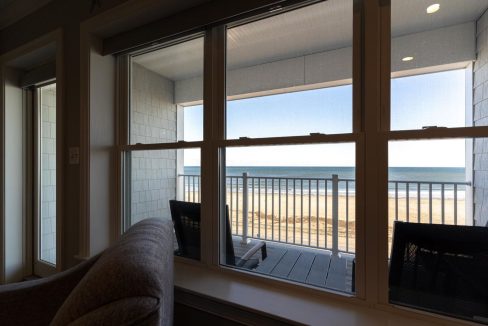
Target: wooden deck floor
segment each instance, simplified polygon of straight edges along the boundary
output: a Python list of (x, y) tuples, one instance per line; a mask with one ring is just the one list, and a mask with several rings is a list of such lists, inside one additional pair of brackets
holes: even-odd
[[(263, 274), (320, 287), (348, 293), (352, 293), (352, 270), (354, 255), (342, 254), (335, 256), (329, 251), (313, 249), (309, 248), (275, 243), (267, 242), (267, 249), (268, 257), (253, 271)], [(239, 238), (234, 238), (234, 247), (237, 257), (246, 252), (254, 244), (242, 245)]]

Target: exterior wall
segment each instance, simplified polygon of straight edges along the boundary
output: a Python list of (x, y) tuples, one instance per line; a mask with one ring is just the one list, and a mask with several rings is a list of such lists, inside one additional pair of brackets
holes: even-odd
[(40, 259), (55, 264), (56, 262), (56, 85), (44, 87), (41, 91), (41, 104), (40, 121), (41, 127), (40, 142), (41, 146), (40, 151), (41, 159), (40, 184), (41, 188), (40, 209), (40, 224), (41, 238)]
[[(281, 93), (314, 87), (328, 87), (352, 83), (352, 48), (348, 47), (335, 50), (310, 54), (289, 59), (281, 60), (227, 71), (227, 94), (234, 98)], [(426, 69), (431, 71), (433, 67), (445, 66), (449, 65), (452, 70), (454, 64), (464, 62), (464, 66), (475, 59), (475, 24), (471, 22), (428, 31), (396, 37), (392, 41), (392, 71), (395, 76), (413, 73), (425, 73)], [(191, 104), (200, 103), (203, 97), (202, 77), (176, 81), (176, 102), (180, 104)], [(412, 48), (416, 49), (415, 55), (416, 59), (410, 62), (404, 62), (400, 60), (404, 54), (409, 52)], [(418, 44), (430, 44), (425, 47), (418, 47)], [(463, 64), (456, 67), (461, 68)]]
[[(473, 116), (473, 121), (475, 126), (488, 126), (488, 13), (487, 12), (477, 21), (477, 59), (474, 66), (473, 103), (474, 107)], [(474, 185), (473, 189), (474, 201), (474, 225), (488, 226), (488, 139), (474, 139), (473, 152), (474, 158), (473, 175)]]
[[(148, 143), (175, 142), (177, 134), (177, 107), (174, 103), (174, 83), (167, 79), (137, 64), (133, 64), (132, 73), (131, 132), (130, 130), (131, 143)], [(145, 218), (153, 217), (164, 218), (170, 218), (169, 199), (176, 199), (176, 155), (176, 150), (160, 150), (156, 151), (136, 151), (132, 153), (131, 160), (131, 180), (131, 225)]]

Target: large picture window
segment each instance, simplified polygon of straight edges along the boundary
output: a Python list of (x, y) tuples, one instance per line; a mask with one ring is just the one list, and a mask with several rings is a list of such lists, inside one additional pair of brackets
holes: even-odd
[[(130, 86), (126, 122), (121, 146), (124, 220), (126, 228), (142, 219), (152, 217), (172, 219), (175, 227), (174, 247), (178, 262), (188, 262), (189, 258), (239, 278), (243, 275), (344, 295), (397, 309), (401, 305), (478, 321), (454, 304), (449, 312), (414, 304), (390, 295), (396, 286), (391, 283), (400, 279), (396, 257), (415, 257), (397, 249), (396, 225), (411, 227), (448, 227), (456, 230), (487, 225), (486, 203), (488, 102), (486, 74), (488, 0), (446, 1), (431, 4), (424, 1), (375, 1), (329, 0), (304, 2), (262, 10), (199, 29), (197, 34), (135, 51), (127, 55)], [(408, 283), (423, 275), (430, 256), (418, 249), (416, 253), (424, 262), (420, 273), (404, 281)], [(427, 281), (406, 294), (423, 297)], [(450, 294), (436, 293), (434, 297), (446, 301)], [(443, 275), (438, 281), (447, 283), (452, 276)]]
[[(334, 134), (353, 135), (352, 28), (352, 1), (326, 1), (248, 23), (229, 27), (227, 31), (226, 138), (234, 141), (233, 146), (223, 148), (225, 160), (220, 163), (225, 167), (221, 182), (225, 200), (220, 215), (221, 235), (221, 263), (227, 266), (258, 274), (347, 293), (355, 292), (354, 276), (356, 244), (356, 212), (355, 207), (356, 151), (354, 142), (329, 143), (325, 137), (317, 145), (317, 137)], [(238, 147), (251, 139), (255, 140), (256, 146)], [(299, 136), (303, 144), (291, 145)], [(270, 144), (268, 138), (281, 139), (274, 141)]]
[(393, 303), (471, 320), (486, 320), (486, 310), (476, 303), (486, 300), (487, 296), (478, 291), (477, 286), (485, 287), (483, 279), (475, 270), (487, 268), (478, 266), (486, 259), (485, 243), (476, 239), (476, 226), (488, 226), (482, 208), (486, 195), (484, 191), (485, 138), (469, 137), (478, 133), (477, 126), (486, 126), (484, 104), (486, 96), (483, 90), (486, 80), (484, 72), (486, 52), (486, 12), (488, 1), (444, 1), (434, 4), (423, 1), (408, 1), (392, 0), (391, 7), (391, 104), (388, 138), (388, 253), (391, 257), (389, 300)]

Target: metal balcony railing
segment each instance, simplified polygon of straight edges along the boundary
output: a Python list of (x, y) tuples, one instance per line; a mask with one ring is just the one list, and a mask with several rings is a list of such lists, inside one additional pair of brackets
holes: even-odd
[[(233, 235), (242, 237), (242, 241), (247, 243), (249, 238), (259, 239), (316, 248), (327, 249), (335, 253), (340, 252), (355, 253), (355, 179), (340, 179), (337, 174), (329, 178), (293, 178), (287, 177), (251, 176), (244, 172), (241, 176), (226, 176), (226, 202), (229, 207), (229, 217)], [(451, 224), (457, 225), (466, 223), (463, 210), (461, 215), (460, 202), (464, 203), (464, 197), (465, 187), (471, 184), (467, 182), (443, 182), (390, 180), (389, 185), (389, 222), (397, 220), (417, 222)], [(183, 180), (182, 200), (196, 202), (201, 198), (200, 175), (179, 175)]]

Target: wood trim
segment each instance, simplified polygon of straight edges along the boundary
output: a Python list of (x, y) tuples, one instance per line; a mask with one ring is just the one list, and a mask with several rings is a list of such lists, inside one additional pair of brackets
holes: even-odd
[[(209, 297), (180, 287), (175, 287), (174, 293), (175, 297), (175, 304), (189, 307), (221, 318), (223, 323), (226, 322), (233, 322), (246, 325), (304, 325), (289, 320), (261, 312), (214, 298)], [(176, 319), (174, 323), (181, 324), (182, 321)]]
[(60, 29), (56, 36), (56, 122), (56, 196), (56, 270), (61, 271), (65, 269), (65, 260), (63, 255), (64, 241), (65, 237), (64, 230), (65, 223), (64, 214), (64, 210), (65, 206), (64, 201), (65, 186), (64, 182), (65, 178), (65, 170), (64, 166), (65, 158), (65, 149), (66, 147), (64, 133), (64, 113), (65, 93), (64, 70), (64, 54), (63, 31)]
[[(378, 295), (377, 300), (380, 304), (388, 302), (388, 239), (388, 176), (388, 142), (385, 138), (378, 135), (377, 139), (378, 145), (378, 160), (377, 165), (378, 171), (377, 184), (377, 193), (378, 213), (376, 218), (378, 247), (376, 260), (378, 277)], [(379, 67), (379, 122), (378, 131), (387, 132), (390, 128), (390, 96), (391, 74), (391, 47), (390, 0), (380, 0), (378, 5), (379, 25), (379, 58), (380, 62)]]
[(214, 221), (215, 211), (213, 191), (215, 183), (212, 176), (212, 169), (215, 163), (213, 149), (209, 144), (213, 138), (214, 102), (213, 94), (214, 80), (213, 74), (214, 66), (213, 56), (214, 51), (215, 33), (214, 29), (209, 29), (204, 37), (203, 61), (204, 59), (203, 76), (203, 140), (201, 150), (201, 170), (202, 190), (201, 194), (202, 212), (201, 218), (203, 223), (201, 225), (201, 257), (203, 263), (213, 264), (215, 255), (214, 253), (217, 249), (214, 243), (215, 235)]
[(32, 89), (28, 89), (23, 92), (24, 99), (25, 121), (25, 134), (26, 140), (25, 142), (26, 148), (24, 161), (26, 174), (25, 175), (25, 187), (26, 185), (24, 204), (26, 208), (26, 213), (24, 243), (26, 247), (25, 254), (25, 258), (24, 275), (33, 275), (33, 252), (34, 244), (33, 240), (34, 236), (34, 185), (34, 168), (36, 165), (34, 162), (34, 139), (33, 135), (34, 119), (34, 98)]
[(302, 136), (277, 137), (263, 138), (252, 138), (236, 139), (222, 140), (218, 143), (220, 147), (229, 147), (252, 146), (262, 146), (285, 145), (319, 144), (324, 143), (335, 143), (356, 142), (360, 137), (360, 133), (352, 134), (332, 134), (328, 135), (322, 134), (318, 135)]
[(431, 129), (415, 130), (393, 131), (385, 133), (384, 136), (389, 140), (415, 140), (430, 139), (453, 138), (463, 138), (488, 137), (488, 126), (481, 126), (479, 127), (471, 127), (449, 128), (435, 128)]
[(167, 143), (141, 144), (140, 143), (131, 145), (120, 145), (118, 149), (121, 151), (137, 151), (156, 150), (175, 149), (194, 148), (198, 148), (203, 145), (203, 141), (193, 142), (187, 142), (179, 141), (181, 142)]
[(363, 0), (364, 11), (362, 55), (363, 64), (362, 103), (364, 136), (364, 202), (369, 204), (364, 206), (364, 213), (368, 220), (364, 227), (365, 247), (365, 300), (370, 303), (376, 303), (378, 295), (378, 259), (377, 255), (379, 243), (377, 226), (379, 221), (378, 192), (378, 173), (383, 165), (381, 147), (377, 133), (379, 129), (380, 86), (379, 74), (380, 70), (379, 45), (380, 38), (379, 31), (379, 13), (378, 0)]
[[(330, 307), (334, 307), (343, 310), (348, 317), (361, 309), (372, 309), (373, 314), (385, 312), (395, 314), (397, 318), (390, 318), (389, 322), (394, 324), (398, 317), (403, 318), (409, 318), (415, 325), (415, 321), (441, 325), (472, 325), (473, 323), (427, 312), (390, 305), (372, 304), (358, 298), (305, 285), (300, 285), (287, 281), (261, 275), (247, 271), (223, 267), (206, 266), (197, 262), (191, 262), (187, 259), (181, 260), (175, 258), (175, 270), (177, 274), (175, 281), (176, 287), (183, 289), (225, 302), (230, 301), (237, 303), (242, 299), (252, 297), (252, 289), (258, 289), (265, 292), (265, 296), (260, 296), (257, 302), (261, 302), (259, 310), (268, 311), (277, 303), (270, 303), (271, 298), (276, 299), (279, 293), (284, 293), (291, 298), (297, 298), (306, 305), (310, 307), (309, 313), (317, 313)], [(252, 287), (241, 293), (236, 293), (235, 290), (244, 287)], [(343, 320), (335, 319), (335, 324), (340, 325), (347, 322)], [(293, 306), (286, 305), (282, 309), (293, 309)], [(293, 310), (288, 310), (287, 315), (293, 314)], [(202, 278), (206, 282), (199, 282)], [(304, 311), (296, 311), (300, 314)], [(325, 324), (329, 320), (323, 320)]]
[[(115, 71), (116, 75), (115, 92), (115, 122), (114, 126), (115, 138), (115, 144), (118, 146), (128, 144), (129, 134), (128, 126), (130, 102), (130, 60), (128, 56), (120, 56), (116, 58), (116, 67)], [(125, 180), (123, 176), (124, 168), (122, 154), (119, 150), (114, 150), (114, 192), (112, 195), (112, 205), (114, 212), (110, 222), (110, 244), (119, 239), (124, 230), (124, 224), (126, 211), (123, 206), (125, 202), (123, 201)]]
[[(230, 147), (253, 146), (293, 145), (331, 143), (336, 143), (355, 142), (361, 137), (361, 133), (355, 134), (316, 135), (306, 136), (273, 137), (265, 138), (246, 138), (244, 139), (214, 140), (215, 145), (218, 147)], [(203, 141), (198, 141), (194, 142), (185, 142), (165, 143), (145, 144), (123, 145), (118, 146), (120, 151), (133, 151), (156, 150), (191, 148), (198, 148), (204, 146), (205, 142)]]
[(364, 213), (365, 201), (364, 193), (365, 189), (364, 178), (365, 169), (364, 162), (365, 158), (364, 147), (363, 120), (364, 120), (362, 107), (363, 99), (362, 93), (363, 87), (363, 68), (364, 62), (362, 54), (363, 50), (362, 45), (364, 41), (363, 12), (363, 5), (361, 0), (354, 0), (353, 5), (353, 101), (353, 131), (356, 133), (361, 133), (359, 139), (355, 142), (356, 156), (356, 205), (355, 209), (356, 219), (356, 258), (356, 271), (355, 275), (356, 293), (356, 298), (365, 299), (365, 248), (366, 244), (364, 235), (365, 223), (366, 217)]
[(32, 70), (27, 72), (21, 77), (21, 81), (20, 83), (21, 87), (26, 87), (43, 84), (47, 82), (55, 82), (56, 78), (56, 62), (51, 62), (46, 64), (45, 64), (35, 68)]
[[(5, 234), (5, 123), (0, 123), (0, 284), (5, 284), (6, 278), (6, 272), (5, 259), (6, 255)], [(5, 83), (6, 68), (0, 57), (0, 121), (5, 122), (5, 107), (6, 103), (5, 98), (5, 89), (6, 81)]]
[[(63, 32), (60, 28), (53, 31), (8, 52), (0, 56), (1, 81), (0, 88), (0, 114), (4, 122), (0, 124), (0, 134), (2, 138), (0, 142), (0, 241), (2, 249), (0, 253), (0, 281), (2, 284), (5, 280), (5, 247), (4, 243), (5, 239), (4, 235), (5, 229), (5, 200), (4, 196), (5, 192), (5, 166), (4, 162), (5, 154), (4, 150), (5, 130), (5, 96), (4, 92), (5, 84), (4, 73), (5, 75), (5, 69), (10, 61), (22, 56), (35, 50), (53, 43), (56, 43), (56, 78), (58, 83), (56, 99), (57, 112), (56, 119), (63, 120), (64, 94)], [(64, 217), (64, 205), (63, 201), (64, 187), (63, 181), (64, 179), (63, 158), (64, 148), (63, 123), (58, 123), (56, 132), (58, 139), (56, 143), (57, 157), (57, 173), (56, 180), (57, 184), (56, 197), (57, 197), (56, 210), (57, 219), (56, 226), (56, 270), (61, 271), (64, 265), (63, 249), (64, 233), (63, 235)]]
[(390, 0), (380, 0), (380, 38), (380, 72), (381, 98), (380, 119), (381, 131), (390, 131), (390, 103), (391, 67), (391, 9)]
[(156, 43), (163, 43), (176, 37), (182, 37), (189, 34), (203, 30), (208, 27), (214, 26), (218, 24), (222, 24), (240, 19), (265, 13), (271, 8), (277, 5), (284, 7), (311, 2), (308, 0), (257, 0), (237, 1), (231, 2), (224, 0), (214, 0), (180, 12), (174, 15), (146, 24), (134, 29), (115, 35), (104, 40), (103, 50), (102, 54), (105, 55), (119, 53), (129, 51), (139, 47), (146, 46)]
[(34, 12), (45, 5), (52, 0), (17, 0), (11, 2), (11, 4), (1, 10), (0, 19), (0, 29), (4, 29), (6, 27), (15, 23), (25, 17)]
[(90, 257), (90, 222), (89, 218), (90, 200), (89, 194), (90, 184), (90, 92), (90, 52), (93, 46), (90, 34), (84, 32), (83, 27), (80, 36), (80, 146), (79, 150), (80, 154), (80, 159), (79, 166), (80, 172), (79, 215), (79, 240), (78, 257)]
[(212, 29), (212, 36), (213, 40), (212, 45), (213, 51), (211, 59), (212, 61), (212, 75), (209, 93), (210, 93), (212, 102), (210, 108), (212, 115), (212, 128), (210, 138), (211, 164), (208, 171), (208, 178), (212, 186), (211, 190), (212, 216), (211, 224), (212, 228), (211, 248), (212, 252), (212, 264), (217, 267), (220, 263), (220, 258), (224, 255), (225, 241), (225, 233), (223, 229), (225, 214), (224, 208), (226, 199), (225, 190), (225, 150), (218, 145), (225, 138), (226, 132), (226, 77), (227, 27), (222, 25)]

